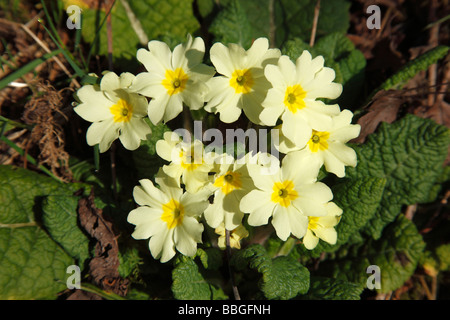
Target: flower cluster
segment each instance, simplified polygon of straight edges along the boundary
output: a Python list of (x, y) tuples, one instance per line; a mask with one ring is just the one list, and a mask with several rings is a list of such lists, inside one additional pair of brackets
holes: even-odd
[(126, 149), (135, 150), (152, 132), (144, 120), (147, 116), (154, 125), (174, 119), (186, 108), (218, 114), (221, 122), (234, 123), (243, 113), (251, 122), (277, 130), (279, 139), (275, 146), (283, 156), (282, 161), (267, 152), (249, 153), (237, 158), (227, 153), (208, 150), (200, 140), (185, 139), (175, 132), (166, 132), (163, 138), (156, 143), (156, 153), (167, 162), (159, 171), (154, 181), (145, 178), (134, 188), (133, 197), (139, 206), (128, 214), (128, 222), (135, 225), (134, 239), (150, 239), (149, 248), (154, 258), (166, 263), (179, 251), (182, 255), (194, 256), (206, 225), (215, 230), (219, 247), (224, 248), (226, 242), (233, 247), (240, 248), (240, 240), (250, 235), (243, 224), (245, 216), (248, 226), (255, 227), (271, 223), (280, 240), (286, 240), (291, 236), (301, 239), (307, 249), (315, 248), (320, 239), (331, 244), (336, 243), (337, 235), (335, 228), (343, 211), (334, 203), (331, 189), (317, 178), (321, 167), (340, 178), (345, 176), (345, 166), (356, 166), (356, 153), (346, 143), (359, 135), (360, 127), (351, 123), (353, 114), (348, 110), (340, 110), (339, 105), (325, 103), (340, 97), (342, 85), (334, 82), (335, 70), (324, 66), (324, 59), (320, 56), (314, 58), (305, 50), (294, 63), (277, 49), (271, 49), (266, 38), (258, 38), (247, 51), (239, 45), (216, 43), (209, 50), (212, 67), (204, 64), (205, 45), (202, 39), (188, 36), (187, 41), (175, 47), (173, 51), (162, 41), (149, 41), (148, 49), (138, 49), (137, 58), (147, 70), (135, 76), (127, 72), (118, 76), (112, 72), (107, 72), (98, 85), (84, 85), (77, 93), (80, 103), (74, 110), (83, 118), (92, 123), (87, 132), (87, 144), (98, 145), (100, 152), (105, 152), (118, 137)]

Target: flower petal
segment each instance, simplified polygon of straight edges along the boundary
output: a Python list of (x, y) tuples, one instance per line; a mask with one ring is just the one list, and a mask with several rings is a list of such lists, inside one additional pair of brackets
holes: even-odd
[(231, 58), (230, 54), (230, 50), (223, 44), (218, 42), (213, 45), (210, 50), (210, 59), (217, 71), (219, 73), (229, 78), (230, 78), (234, 70), (236, 69)]
[(149, 71), (153, 71), (160, 74), (164, 74), (167, 69), (172, 69), (171, 61), (172, 57), (172, 53), (170, 49), (166, 43), (161, 41), (153, 40), (148, 43), (149, 51), (140, 48), (137, 52), (137, 58), (145, 67)]
[(116, 73), (112, 72), (107, 72), (102, 78), (100, 83), (100, 87), (102, 91), (110, 91), (112, 92), (116, 90), (121, 88), (120, 83), (119, 77)]
[(160, 259), (161, 262), (164, 263), (168, 261), (175, 256), (176, 251), (175, 250), (175, 246), (173, 240), (173, 229), (170, 230), (166, 228), (162, 228), (160, 233), (156, 234), (150, 238), (149, 245), (150, 250), (152, 255), (155, 259)]
[(112, 115), (109, 109), (114, 103), (105, 97), (102, 91), (95, 87), (91, 85), (85, 85), (77, 91), (77, 97), (83, 102), (73, 109), (79, 116), (88, 121), (92, 122), (105, 120), (106, 119), (112, 117)]
[(289, 207), (284, 207), (279, 205), (277, 206), (276, 206), (273, 213), (273, 217), (271, 222), (272, 224), (275, 229), (277, 235), (281, 240), (286, 241), (289, 236), (291, 232), (289, 215), (288, 211), (290, 210)]
[(132, 235), (133, 238), (138, 239), (147, 239), (160, 231), (162, 226), (164, 222), (160, 219), (161, 215), (161, 211), (156, 209), (144, 206), (133, 210), (128, 214), (127, 220), (130, 224), (134, 224), (136, 227)]
[(154, 125), (158, 125), (160, 123), (164, 116), (166, 109), (170, 96), (166, 94), (161, 94), (161, 95), (155, 98), (151, 99), (148, 106), (148, 116), (151, 121)]
[(174, 231), (174, 242), (177, 250), (184, 255), (192, 257), (194, 256), (197, 250), (197, 242), (201, 242), (201, 235), (205, 227), (200, 223), (193, 217), (184, 217), (183, 222), (180, 226), (176, 227)]
[(91, 124), (87, 131), (86, 136), (88, 145), (92, 146), (98, 144), (99, 146), (100, 152), (104, 152), (109, 149), (113, 141), (117, 139), (119, 135), (119, 127), (114, 123), (112, 118), (99, 122), (95, 122)]
[(133, 81), (132, 85), (130, 86), (130, 90), (141, 94), (148, 97), (155, 97), (160, 96), (162, 92), (166, 92), (166, 90), (162, 84), (161, 84), (164, 78), (164, 73), (161, 74), (153, 72), (142, 72), (137, 75)]
[(336, 244), (337, 238), (337, 233), (335, 229), (333, 228), (318, 228), (314, 230), (314, 233), (321, 239), (328, 243), (333, 245)]
[(281, 127), (282, 133), (285, 137), (292, 141), (298, 148), (302, 148), (306, 145), (310, 138), (312, 134), (312, 130), (311, 126), (302, 116), (298, 115), (294, 115), (289, 112), (285, 112), (281, 118), (283, 122)]
[(180, 94), (176, 94), (169, 97), (165, 110), (164, 116), (163, 119), (165, 123), (177, 117), (183, 110), (183, 103)]
[(309, 228), (306, 232), (305, 236), (303, 238), (303, 243), (305, 247), (309, 250), (310, 250), (314, 249), (317, 245), (319, 241), (319, 238), (313, 234), (313, 233)]

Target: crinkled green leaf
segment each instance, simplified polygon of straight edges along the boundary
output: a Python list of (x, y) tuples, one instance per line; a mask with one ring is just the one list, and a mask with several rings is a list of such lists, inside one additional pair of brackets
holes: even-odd
[(128, 0), (132, 10), (141, 23), (144, 30), (150, 40), (154, 39), (167, 40), (171, 39), (174, 43), (185, 41), (188, 33), (192, 34), (200, 28), (199, 23), (194, 15), (193, 8), (193, 4), (194, 0), (186, 0), (182, 1), (176, 0), (167, 0), (163, 1), (157, 0)]
[(428, 201), (431, 188), (433, 188), (438, 176), (442, 171), (442, 166), (445, 159), (450, 141), (450, 130), (443, 126), (439, 125), (432, 120), (420, 118), (412, 115), (408, 115), (393, 124), (382, 123), (377, 133), (368, 136), (366, 144), (355, 146), (359, 164), (354, 168), (348, 168), (347, 176), (353, 179), (371, 177), (386, 179), (386, 185), (380, 205), (374, 216), (364, 230), (375, 238), (379, 238), (383, 228), (387, 223), (392, 222), (400, 212), (401, 206)]
[(403, 215), (399, 215), (396, 220), (383, 230), (381, 238), (377, 240), (371, 239), (366, 243), (358, 246), (347, 252), (342, 258), (325, 262), (323, 267), (324, 269), (331, 268), (331, 277), (357, 283), (366, 287), (367, 280), (371, 274), (366, 273), (367, 267), (374, 264), (380, 268), (381, 276), (381, 292), (385, 293), (396, 289), (403, 285), (406, 280), (414, 273), (415, 269), (425, 247), (425, 244), (415, 225)]
[(187, 257), (180, 257), (172, 272), (172, 291), (175, 299), (184, 300), (201, 300), (222, 299), (227, 298), (222, 289), (210, 284), (204, 277), (200, 271), (198, 266), (194, 259)]
[(119, 250), (118, 256), (119, 260), (119, 269), (118, 267), (119, 275), (123, 278), (127, 278), (131, 276), (137, 275), (139, 271), (139, 266), (143, 263), (142, 258), (139, 253), (138, 249), (134, 247), (127, 247), (123, 250), (119, 244)]
[(415, 59), (409, 62), (405, 65), (397, 72), (393, 75), (387, 79), (376, 89), (374, 91), (371, 96), (372, 96), (377, 92), (381, 90), (397, 89), (404, 85), (407, 81), (411, 79), (420, 71), (428, 69), (429, 66), (435, 63), (440, 59), (444, 58), (449, 51), (450, 47), (442, 45), (440, 45), (424, 53)]
[(263, 246), (255, 244), (237, 252), (233, 257), (233, 265), (242, 270), (248, 264), (249, 268), (257, 270), (261, 274), (261, 278), (259, 282), (259, 286), (265, 297), (269, 299), (291, 299), (300, 294), (304, 294), (308, 291), (309, 285), (309, 270), (290, 256), (282, 256), (271, 259)]
[(74, 264), (74, 260), (60, 247), (38, 226), (32, 227), (16, 227), (18, 228), (4, 227), (0, 228), (0, 299), (17, 299), (21, 300), (36, 299), (56, 299), (58, 292), (66, 289), (67, 267)]
[(67, 195), (77, 190), (81, 186), (76, 184), (63, 184), (52, 179), (27, 170), (8, 166), (0, 166), (0, 224), (0, 289), (0, 299), (55, 299), (58, 293), (66, 288), (66, 270), (68, 266), (74, 264), (74, 260), (40, 227), (38, 222), (43, 212), (42, 208), (43, 200), (50, 195)]
[(84, 261), (90, 256), (89, 247), (89, 239), (85, 233), (83, 233), (79, 227), (77, 210), (79, 198), (78, 196), (62, 195), (48, 195), (43, 201), (43, 215), (42, 220), (52, 239), (58, 243), (70, 256), (77, 260), (79, 267), (83, 266)]
[[(310, 40), (313, 23), (316, 0), (280, 0), (280, 6), (275, 7), (277, 11), (281, 11), (280, 15), (285, 18), (281, 21), (277, 21), (277, 43), (280, 44), (286, 40), (298, 37), (307, 42)], [(337, 32), (346, 33), (349, 26), (349, 14), (350, 2), (345, 0), (321, 0), (320, 12), (317, 26), (316, 35), (317, 39), (330, 33)]]
[(300, 298), (310, 300), (360, 300), (360, 296), (363, 291), (364, 287), (358, 284), (339, 279), (320, 277), (311, 277), (311, 282), (309, 290), (307, 294)]
[(197, 0), (196, 2), (198, 9), (200, 15), (204, 18), (205, 18), (210, 14), (213, 12), (214, 6), (214, 0)]
[(197, 250), (196, 257), (199, 257), (200, 261), (201, 261), (204, 268), (207, 269), (212, 270), (216, 270), (221, 267), (223, 263), (222, 258), (222, 253), (220, 249), (211, 247), (211, 248), (202, 249), (200, 248)]
[(435, 252), (439, 262), (439, 270), (442, 271), (449, 271), (450, 269), (450, 244), (443, 244), (436, 248)]
[(241, 1), (237, 0), (231, 0), (219, 13), (211, 25), (209, 30), (214, 36), (216, 42), (221, 42), (225, 44), (232, 43), (240, 44), (242, 46), (247, 49), (251, 46), (253, 38), (252, 29), (247, 14), (241, 4)]

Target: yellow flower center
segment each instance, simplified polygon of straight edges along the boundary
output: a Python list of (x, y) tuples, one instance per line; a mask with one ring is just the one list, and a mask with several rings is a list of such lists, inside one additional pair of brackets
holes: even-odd
[(284, 104), (292, 113), (296, 113), (299, 110), (305, 107), (304, 97), (305, 98), (306, 97), (306, 93), (299, 84), (296, 84), (296, 85), (288, 87), (285, 92)]
[(222, 191), (224, 194), (228, 194), (234, 190), (237, 189), (241, 189), (242, 187), (241, 174), (237, 172), (229, 171), (227, 173), (221, 176), (216, 179), (213, 185), (216, 187), (220, 187)]
[(110, 107), (110, 111), (113, 115), (113, 121), (116, 122), (129, 122), (131, 118), (133, 111), (133, 106), (123, 99), (119, 99), (119, 101), (114, 105)]
[(311, 217), (308, 217), (309, 222), (308, 225), (308, 229), (312, 230), (317, 229), (319, 221), (319, 217), (315, 217), (309, 216)]
[(187, 82), (189, 78), (182, 68), (178, 68), (174, 70), (175, 71), (167, 69), (165, 73), (165, 79), (161, 82), (164, 87), (166, 88), (167, 92), (169, 95), (173, 95), (181, 92), (185, 89), (186, 85)]
[(295, 200), (298, 196), (298, 195), (297, 191), (293, 189), (295, 187), (293, 182), (289, 180), (286, 180), (282, 182), (275, 182), (273, 188), (273, 192), (271, 196), (271, 200), (279, 204), (284, 207), (288, 207), (290, 205), (291, 201)]
[(196, 152), (201, 154), (198, 155), (197, 155), (194, 149), (196, 148), (192, 147), (190, 150), (186, 151), (182, 150), (179, 155), (181, 160), (181, 166), (183, 169), (187, 169), (188, 171), (192, 171), (199, 167), (199, 166), (203, 164), (203, 156), (202, 158), (201, 152)]
[(321, 132), (313, 130), (312, 131), (312, 135), (309, 141), (308, 140), (308, 145), (311, 151), (314, 152), (318, 152), (319, 150), (323, 151), (328, 149), (328, 144), (327, 140), (329, 139), (330, 133), (325, 131)]
[(235, 89), (236, 94), (237, 93), (243, 93), (245, 94), (250, 92), (254, 83), (254, 80), (251, 72), (248, 68), (243, 70), (235, 70), (232, 74), (232, 76), (230, 80), (230, 86)]
[(184, 216), (184, 207), (177, 201), (173, 199), (170, 200), (170, 201), (162, 206), (163, 212), (161, 216), (161, 220), (167, 223), (168, 230), (169, 229), (171, 229), (181, 224), (183, 220)]

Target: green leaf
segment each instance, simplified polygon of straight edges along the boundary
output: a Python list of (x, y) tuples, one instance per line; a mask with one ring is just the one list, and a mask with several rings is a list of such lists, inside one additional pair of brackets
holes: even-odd
[(272, 260), (262, 245), (255, 244), (237, 252), (233, 257), (233, 265), (242, 270), (248, 264), (249, 267), (259, 272), (262, 276), (259, 282), (259, 287), (267, 299), (291, 299), (300, 294), (307, 293), (309, 286), (309, 270), (290, 256), (280, 256)]
[(216, 42), (221, 42), (226, 45), (229, 43), (235, 43), (240, 45), (247, 49), (252, 45), (252, 31), (250, 23), (248, 19), (247, 14), (242, 6), (240, 1), (236, 0), (231, 0), (219, 13), (211, 25), (209, 30), (214, 36)]
[(382, 83), (378, 88), (373, 91), (369, 98), (373, 97), (379, 90), (399, 89), (411, 79), (420, 71), (426, 70), (431, 65), (435, 63), (446, 56), (450, 49), (448, 46), (440, 45), (424, 53), (415, 59), (409, 62), (393, 75)]
[(199, 300), (222, 299), (226, 297), (222, 290), (207, 282), (200, 271), (196, 262), (191, 258), (182, 256), (180, 258), (172, 272), (172, 277), (173, 281), (172, 285), (172, 289), (175, 299), (184, 300)]
[(307, 295), (300, 298), (310, 300), (360, 300), (360, 296), (364, 289), (361, 285), (343, 280), (339, 279), (320, 277), (311, 277), (311, 283), (310, 288)]
[(221, 250), (217, 248), (209, 248), (203, 249), (199, 248), (196, 253), (196, 257), (200, 257), (199, 258), (202, 264), (205, 269), (213, 270), (217, 270), (221, 267), (223, 263)]
[(401, 214), (397, 219), (384, 230), (381, 238), (376, 241), (372, 239), (362, 245), (358, 246), (346, 253), (344, 257), (340, 259), (324, 262), (323, 269), (331, 268), (333, 270), (330, 276), (359, 284), (365, 286), (368, 278), (371, 275), (366, 273), (366, 269), (371, 265), (375, 265), (380, 268), (381, 276), (381, 287), (380, 291), (384, 293), (395, 290), (403, 285), (406, 280), (414, 273), (415, 269), (425, 247), (425, 244), (415, 225)]
[(84, 261), (90, 257), (89, 246), (89, 240), (85, 233), (82, 232), (78, 225), (78, 219), (77, 208), (80, 197), (76, 196), (62, 195), (48, 195), (43, 201), (43, 215), (42, 219), (44, 224), (52, 239), (58, 243), (70, 256), (76, 260), (78, 265), (82, 268)]
[(119, 274), (122, 278), (126, 278), (137, 275), (139, 271), (139, 266), (144, 263), (142, 257), (140, 257), (138, 249), (134, 247), (126, 247), (123, 249), (119, 244), (119, 252), (118, 256), (119, 260), (119, 269), (118, 267)]
[(376, 134), (369, 135), (365, 144), (354, 146), (358, 159), (358, 165), (354, 168), (348, 168), (347, 175), (350, 179), (358, 179), (370, 177), (386, 179), (386, 184), (381, 203), (376, 213), (365, 228), (365, 232), (375, 238), (379, 238), (383, 228), (387, 223), (392, 222), (400, 212), (402, 205), (407, 205), (428, 201), (430, 192), (442, 171), (442, 166), (447, 154), (448, 147), (450, 143), (450, 130), (443, 126), (439, 125), (432, 120), (420, 118), (412, 115), (407, 115), (403, 118), (392, 124), (383, 123)]
[[(275, 7), (276, 11), (282, 11), (276, 15), (284, 17), (282, 21), (277, 21), (277, 30), (276, 34), (278, 46), (285, 41), (297, 37), (309, 43), (313, 23), (316, 0), (280, 0), (280, 6)], [(316, 32), (316, 39), (333, 32), (337, 32), (346, 33), (349, 26), (349, 14), (350, 2), (345, 0), (321, 0), (320, 12)]]
[(450, 244), (443, 244), (438, 247), (437, 247), (435, 251), (437, 258), (439, 262), (439, 270), (442, 271), (450, 271)]
[(12, 228), (4, 227), (0, 228), (0, 286), (2, 289), (0, 292), (0, 299), (17, 299), (21, 300), (36, 299), (53, 299), (57, 298), (57, 293), (66, 289), (66, 268), (74, 263), (73, 259), (68, 255), (53, 241), (48, 236), (43, 230), (36, 226), (32, 227), (22, 227)]
[(371, 219), (379, 207), (385, 186), (387, 180), (378, 178), (369, 178), (365, 179), (349, 179), (342, 183), (337, 185), (333, 189), (334, 197), (334, 201), (343, 211), (342, 217), (336, 229), (338, 233), (338, 237), (336, 245), (340, 245), (345, 243)]
[(55, 242), (48, 235), (44, 230), (39, 227), (39, 219), (42, 215), (42, 203), (46, 196), (53, 195), (70, 194), (80, 188), (80, 184), (63, 184), (52, 179), (27, 170), (8, 166), (0, 166), (0, 212), (0, 285), (1, 289), (0, 294), (0, 299), (53, 299), (57, 297), (57, 293), (65, 289), (66, 270), (68, 266), (74, 264), (74, 260)]

